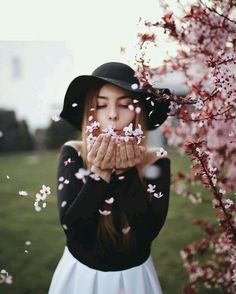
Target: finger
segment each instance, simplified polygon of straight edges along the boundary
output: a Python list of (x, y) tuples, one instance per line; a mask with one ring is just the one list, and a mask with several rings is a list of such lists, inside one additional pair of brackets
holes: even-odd
[(133, 146), (134, 146), (135, 160), (136, 164), (140, 162), (141, 152), (140, 146), (135, 142)]
[(130, 167), (134, 165), (135, 163), (135, 156), (134, 149), (133, 138), (130, 137), (128, 142), (126, 142), (126, 149), (127, 159), (129, 160), (127, 160)]
[(94, 143), (89, 145), (88, 161), (89, 160), (90, 160), (96, 157), (97, 151), (100, 145), (101, 145), (102, 139), (103, 139), (102, 134), (99, 134), (99, 135), (96, 139)]
[(140, 154), (141, 154), (139, 158), (139, 162), (141, 162), (144, 158), (145, 154), (146, 156), (145, 148), (143, 146), (139, 146), (140, 150)]
[(116, 153), (114, 148), (113, 147), (113, 151), (112, 155), (113, 153), (111, 160), (110, 159), (111, 163), (112, 168), (115, 168), (116, 158)]
[(115, 162), (116, 160), (115, 166), (116, 164), (116, 169), (119, 169), (120, 167), (121, 162), (120, 153), (120, 145), (117, 145), (116, 148), (116, 155)]
[(139, 157), (139, 162), (142, 162), (146, 157), (146, 148), (143, 146), (139, 146), (141, 154), (140, 159)]
[(121, 141), (120, 146), (120, 156), (122, 165), (125, 165), (126, 164), (128, 159), (127, 158), (125, 143), (124, 141)]
[(140, 145), (134, 144), (134, 147), (135, 157), (139, 157), (141, 154), (141, 150), (139, 146)]
[(103, 134), (99, 134), (99, 136), (95, 139), (94, 143), (90, 144), (90, 149), (93, 155), (95, 152), (95, 155), (101, 143), (103, 138)]
[(105, 155), (109, 144), (110, 138), (110, 136), (105, 135), (103, 138), (101, 145), (100, 145), (98, 150), (97, 153), (95, 161), (97, 162), (101, 162), (103, 159)]
[(114, 150), (115, 140), (116, 139), (111, 137), (109, 143), (109, 145), (108, 145), (106, 153), (103, 159), (106, 162), (110, 161), (113, 156)]

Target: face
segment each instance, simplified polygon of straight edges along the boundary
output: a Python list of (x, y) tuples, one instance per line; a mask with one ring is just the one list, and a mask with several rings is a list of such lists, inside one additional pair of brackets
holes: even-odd
[[(130, 92), (114, 85), (107, 83), (101, 88), (98, 94), (97, 99), (97, 120), (100, 124), (100, 131), (110, 125), (115, 129), (121, 130), (135, 120), (135, 111), (130, 110), (128, 107), (129, 104), (133, 104), (133, 99), (136, 97)], [(117, 134), (122, 133), (118, 131)]]

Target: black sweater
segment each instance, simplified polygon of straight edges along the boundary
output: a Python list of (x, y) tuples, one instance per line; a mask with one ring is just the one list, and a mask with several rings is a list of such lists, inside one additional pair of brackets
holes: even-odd
[[(66, 236), (66, 243), (69, 250), (74, 257), (82, 263), (91, 268), (103, 271), (117, 271), (127, 269), (141, 264), (146, 261), (150, 254), (151, 246), (152, 241), (157, 237), (165, 222), (169, 205), (169, 196), (171, 179), (170, 168), (170, 159), (166, 157), (157, 159), (153, 165), (157, 166), (160, 172), (159, 176), (153, 179), (144, 177), (146, 187), (143, 186), (139, 177), (137, 168), (134, 166), (118, 175), (113, 172), (109, 183), (96, 175), (91, 171), (84, 177), (84, 181), (75, 176), (79, 169), (85, 166), (81, 155), (72, 147), (68, 145), (63, 145), (60, 150), (57, 172), (57, 201), (59, 212), (60, 223)], [(131, 250), (127, 251), (123, 251), (111, 244), (110, 249), (101, 255), (96, 237), (99, 218), (108, 217), (98, 212), (105, 210), (102, 208), (105, 200), (114, 197), (114, 200), (111, 211), (114, 226), (119, 233), (122, 240), (122, 233), (121, 214), (125, 213), (129, 222), (130, 230), (128, 234), (132, 233), (135, 238), (135, 242)], [(156, 185), (154, 192), (151, 192), (151, 202), (148, 201), (148, 184)], [(159, 198), (152, 195), (156, 193), (162, 192), (163, 196)], [(69, 179), (69, 183), (63, 182)]]

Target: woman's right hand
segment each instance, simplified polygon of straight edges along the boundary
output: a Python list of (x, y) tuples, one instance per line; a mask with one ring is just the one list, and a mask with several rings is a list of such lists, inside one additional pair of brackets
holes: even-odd
[(115, 166), (115, 147), (114, 149), (115, 144), (115, 140), (113, 141), (110, 134), (107, 138), (106, 134), (99, 134), (95, 141), (90, 148), (87, 157), (88, 162), (89, 162), (94, 166), (103, 170), (112, 170)]

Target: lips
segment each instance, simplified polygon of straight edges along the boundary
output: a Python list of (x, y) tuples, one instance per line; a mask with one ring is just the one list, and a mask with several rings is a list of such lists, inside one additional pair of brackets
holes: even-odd
[(122, 133), (122, 130), (118, 129), (114, 129), (115, 132), (119, 134)]

